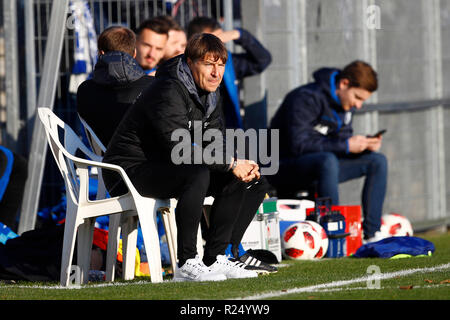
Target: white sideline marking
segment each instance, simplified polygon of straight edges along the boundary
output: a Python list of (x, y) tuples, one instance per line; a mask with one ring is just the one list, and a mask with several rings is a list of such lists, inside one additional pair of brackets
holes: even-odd
[[(326, 291), (326, 289), (334, 288), (370, 280), (381, 280), (388, 279), (400, 276), (404, 276), (419, 272), (425, 273), (428, 272), (432, 272), (444, 270), (450, 268), (450, 263), (428, 268), (418, 268), (376, 275), (376, 274), (348, 280), (337, 281), (306, 287), (289, 289), (281, 291), (273, 291), (253, 296), (243, 297), (244, 300), (253, 300), (262, 299), (280, 296), (288, 294), (296, 293), (320, 291)], [(117, 286), (115, 287), (134, 285), (153, 284), (149, 281), (137, 281), (135, 282), (112, 282), (84, 285), (73, 285), (66, 287), (58, 285), (51, 286), (31, 285), (20, 285), (8, 284), (6, 285), (0, 284), (0, 288), (13, 288), (36, 289), (57, 289), (62, 290), (85, 289), (104, 287), (110, 287)], [(172, 282), (174, 280), (166, 280), (162, 283)]]
[[(327, 292), (351, 291), (362, 290), (374, 290), (372, 291), (387, 289), (399, 288), (399, 286), (389, 286), (381, 287), (378, 289), (374, 288), (370, 289), (366, 286), (362, 287), (342, 288), (343, 287), (324, 289), (315, 289), (308, 292), (308, 293)], [(436, 284), (426, 285), (422, 285), (422, 286), (418, 285), (414, 285), (413, 288), (416, 289), (428, 289), (442, 287), (446, 287), (449, 285), (445, 284), (441, 284), (436, 283)]]
[(321, 289), (327, 289), (339, 287), (348, 285), (360, 282), (365, 282), (369, 280), (383, 280), (390, 279), (395, 277), (404, 276), (420, 272), (423, 273), (439, 271), (444, 270), (450, 268), (450, 263), (445, 264), (433, 267), (423, 268), (410, 269), (387, 273), (375, 274), (348, 280), (335, 281), (327, 283), (305, 287), (295, 288), (283, 290), (276, 291), (272, 291), (265, 293), (255, 295), (241, 298), (241, 299), (246, 300), (254, 300), (270, 298), (277, 297), (289, 294), (297, 293), (310, 292), (317, 291)]

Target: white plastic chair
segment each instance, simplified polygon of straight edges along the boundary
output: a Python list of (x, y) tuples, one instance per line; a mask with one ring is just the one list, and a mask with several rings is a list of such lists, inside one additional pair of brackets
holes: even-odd
[[(94, 153), (98, 156), (99, 162), (103, 158), (106, 148), (86, 121), (79, 115), (78, 115), (84, 129), (89, 145)], [(114, 215), (110, 215), (109, 220), (108, 242), (114, 239), (118, 243), (120, 237), (121, 225), (128, 223), (135, 223), (126, 218), (122, 220), (119, 214)], [(106, 281), (114, 281), (115, 271), (115, 263), (117, 252), (117, 245), (114, 244), (115, 253), (109, 253), (107, 250), (106, 269)], [(91, 168), (91, 173), (96, 171), (98, 184), (97, 189), (97, 199), (103, 199), (107, 197), (107, 193), (105, 184), (101, 174), (101, 168), (94, 167), (96, 168)], [(123, 276), (124, 279), (133, 279), (134, 273), (132, 275), (132, 266), (129, 258), (127, 263), (123, 260), (124, 266), (123, 264), (124, 269)], [(127, 226), (124, 231), (133, 229), (132, 226)], [(127, 242), (131, 250), (132, 249), (130, 241)], [(127, 255), (123, 254), (123, 258)]]
[[(159, 241), (156, 222), (156, 213), (159, 208), (170, 206), (169, 201), (142, 197), (136, 190), (123, 169), (119, 166), (100, 162), (101, 158), (87, 148), (69, 126), (60, 119), (48, 108), (38, 108), (38, 114), (44, 126), (49, 145), (65, 182), (67, 195), (67, 206), (61, 266), (61, 285), (65, 286), (69, 285), (69, 278), (76, 236), (78, 243), (77, 260), (81, 270), (80, 281), (85, 284), (88, 280), (88, 275), (95, 218), (99, 216), (121, 213), (122, 227), (124, 280), (132, 279), (134, 275), (138, 217), (141, 226), (149, 264), (151, 282), (162, 282), (162, 273)], [(89, 199), (89, 176), (91, 167), (112, 170), (119, 174), (128, 188), (128, 192), (122, 196), (92, 200)], [(111, 261), (115, 261), (118, 242), (118, 226), (110, 226), (108, 246), (108, 266), (107, 275), (110, 280), (114, 278), (113, 266), (111, 269)], [(77, 153), (81, 153), (89, 159), (78, 158)], [(113, 219), (116, 223), (119, 219)]]
[[(175, 208), (177, 203), (177, 199), (170, 199), (169, 205), (159, 208), (165, 229), (172, 269), (175, 273), (177, 266), (177, 230), (175, 218)], [(94, 131), (84, 119), (79, 114), (79, 118), (84, 128), (87, 138), (92, 149), (97, 155), (102, 157), (106, 151), (106, 148), (95, 133)], [(201, 228), (199, 225), (197, 237), (197, 252), (201, 259), (203, 256), (203, 242)], [(103, 195), (106, 190), (104, 186), (103, 179), (101, 179), (101, 169), (99, 169), (99, 192)], [(109, 263), (107, 258), (107, 275), (109, 274), (108, 269), (115, 266), (114, 261), (109, 261)], [(119, 222), (116, 220), (111, 221), (115, 217), (110, 217), (110, 230), (112, 225), (117, 226)], [(205, 204), (212, 204), (213, 198), (211, 197), (205, 199)], [(114, 268), (111, 273), (114, 274)], [(111, 280), (107, 278), (107, 280), (113, 281)]]

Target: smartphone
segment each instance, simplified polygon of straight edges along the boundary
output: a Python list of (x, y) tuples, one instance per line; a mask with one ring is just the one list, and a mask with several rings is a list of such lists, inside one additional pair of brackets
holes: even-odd
[(385, 129), (383, 129), (379, 131), (376, 134), (372, 135), (367, 135), (368, 138), (372, 138), (379, 137), (384, 134), (387, 130)]

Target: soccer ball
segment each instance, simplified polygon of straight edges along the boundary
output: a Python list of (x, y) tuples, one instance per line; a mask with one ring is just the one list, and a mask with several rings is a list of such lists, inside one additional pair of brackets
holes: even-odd
[(308, 220), (309, 221), (304, 221), (309, 224), (310, 224), (313, 229), (319, 234), (321, 239), (320, 243), (320, 247), (317, 253), (314, 258), (319, 259), (325, 256), (325, 255), (327, 251), (329, 242), (328, 237), (324, 228), (318, 223), (317, 222)]
[(380, 230), (384, 237), (401, 236), (413, 236), (413, 230), (411, 224), (408, 219), (404, 216), (397, 213), (391, 213), (389, 214), (384, 214), (382, 217), (382, 221)]
[(287, 259), (300, 260), (307, 260), (314, 259), (320, 248), (321, 238), (319, 233), (309, 224), (305, 222), (299, 222), (291, 225), (284, 231), (282, 239), (282, 248), (283, 254)]

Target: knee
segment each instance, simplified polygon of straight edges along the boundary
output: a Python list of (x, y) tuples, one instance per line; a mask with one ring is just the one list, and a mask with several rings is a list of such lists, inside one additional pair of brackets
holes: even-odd
[(323, 152), (318, 162), (319, 169), (319, 173), (320, 172), (327, 175), (334, 174), (334, 175), (338, 174), (339, 166), (339, 161), (335, 154), (333, 153), (327, 152)]
[(387, 159), (385, 155), (381, 153), (373, 153), (372, 156), (371, 168), (376, 172), (378, 172), (381, 174), (387, 174), (388, 164), (388, 163)]
[(210, 171), (206, 166), (200, 165), (190, 165), (186, 167), (186, 182), (192, 185), (199, 186), (203, 186), (208, 187), (210, 182)]

